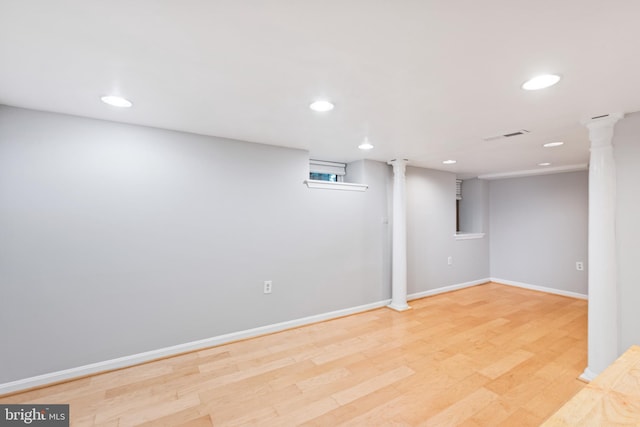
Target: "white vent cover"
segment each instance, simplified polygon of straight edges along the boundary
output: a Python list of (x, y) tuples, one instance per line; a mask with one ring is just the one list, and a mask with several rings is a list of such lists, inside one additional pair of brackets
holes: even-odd
[(457, 179), (456, 182), (456, 200), (462, 200), (462, 196), (461, 191), (462, 183), (463, 181), (459, 179)]
[(525, 129), (521, 129), (519, 130), (518, 130), (502, 134), (483, 138), (484, 141), (492, 141), (500, 139), (513, 137), (530, 133), (531, 132)]

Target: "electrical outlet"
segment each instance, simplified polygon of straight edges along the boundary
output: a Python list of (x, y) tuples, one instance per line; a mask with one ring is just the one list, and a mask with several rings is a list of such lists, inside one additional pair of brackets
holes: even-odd
[(577, 263), (576, 261), (576, 270), (581, 271), (585, 270), (584, 269), (584, 265), (583, 262), (578, 261)]
[(447, 258), (447, 262), (449, 266), (453, 265), (453, 258), (454, 257), (450, 256)]
[(264, 281), (264, 294), (268, 294), (272, 293), (272, 281), (270, 280), (268, 281)]

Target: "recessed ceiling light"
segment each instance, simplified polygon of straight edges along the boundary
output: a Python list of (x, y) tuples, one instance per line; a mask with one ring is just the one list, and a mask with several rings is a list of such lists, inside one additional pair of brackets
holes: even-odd
[(367, 137), (365, 137), (363, 141), (358, 147), (359, 149), (364, 150), (370, 150), (374, 148), (374, 147), (369, 141)]
[(550, 142), (543, 145), (543, 147), (548, 148), (561, 146), (565, 143), (563, 142), (557, 141), (559, 142)]
[(319, 100), (314, 102), (310, 104), (309, 108), (317, 112), (326, 112), (331, 110), (334, 108), (334, 104), (328, 101), (323, 100)]
[(549, 166), (552, 164), (549, 162), (542, 162), (544, 163), (539, 163), (538, 166), (544, 167)]
[(101, 98), (102, 102), (115, 107), (124, 108), (128, 108), (132, 106), (132, 102), (120, 96), (109, 95), (107, 96), (102, 96)]
[(448, 165), (456, 164), (458, 162), (455, 160), (446, 160), (442, 162), (443, 164)]
[(537, 90), (549, 87), (559, 82), (561, 77), (559, 75), (549, 74), (537, 76), (525, 82), (522, 86), (523, 89), (528, 90)]

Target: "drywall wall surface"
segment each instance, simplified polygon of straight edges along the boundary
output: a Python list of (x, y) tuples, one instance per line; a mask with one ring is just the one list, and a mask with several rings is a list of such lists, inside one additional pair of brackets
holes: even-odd
[[(586, 171), (497, 180), (490, 182), (490, 229), (491, 277), (586, 295), (587, 288), (588, 175)], [(584, 271), (578, 271), (575, 264), (579, 261), (584, 263)]]
[[(2, 383), (266, 325), (384, 300), (389, 294), (388, 200), (389, 166), (375, 162), (365, 163), (369, 187), (366, 193), (310, 189), (303, 184), (308, 175), (308, 152), (123, 124), (0, 106), (0, 322), (4, 342), (0, 354), (0, 379)], [(263, 294), (263, 281), (273, 280), (273, 293)]]
[(365, 172), (365, 164), (366, 160), (360, 160), (347, 163), (346, 168), (346, 173), (344, 179), (345, 182), (352, 183), (367, 184), (367, 178)]
[(628, 115), (616, 124), (613, 140), (617, 174), (616, 235), (617, 245), (619, 309), (620, 328), (619, 335), (619, 353), (625, 351), (629, 346), (640, 343), (640, 193), (639, 189), (640, 177), (640, 112)]
[[(455, 241), (455, 227), (456, 177), (453, 173), (438, 171), (415, 167), (408, 167), (406, 175), (407, 183), (407, 228), (408, 294), (414, 294), (489, 277), (489, 258), (487, 238), (473, 240)], [(453, 264), (448, 263), (450, 256)]]

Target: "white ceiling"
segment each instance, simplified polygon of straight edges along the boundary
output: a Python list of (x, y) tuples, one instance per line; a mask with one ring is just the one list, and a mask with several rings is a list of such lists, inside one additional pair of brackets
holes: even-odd
[[(0, 104), (78, 115), (309, 150), (314, 159), (349, 161), (364, 158), (386, 161), (401, 156), (414, 165), (456, 172), (464, 177), (536, 169), (539, 162), (548, 161), (561, 168), (588, 162), (588, 138), (581, 119), (613, 112), (640, 111), (640, 1), (636, 0), (395, 0), (326, 0), (313, 2), (298, 0), (108, 0), (0, 0)], [(535, 93), (519, 88), (525, 80), (540, 73), (558, 73), (564, 77), (558, 85)], [(121, 94), (134, 102), (133, 108), (122, 111), (103, 105), (98, 98), (105, 94)], [(330, 113), (315, 113), (308, 109), (309, 102), (319, 98), (331, 99), (337, 107)], [(529, 135), (489, 142), (482, 138), (520, 129), (532, 131)], [(356, 148), (366, 135), (376, 147), (366, 154)], [(564, 140), (562, 148), (544, 149), (542, 143)], [(459, 163), (448, 167), (441, 162), (453, 158)]]

